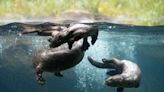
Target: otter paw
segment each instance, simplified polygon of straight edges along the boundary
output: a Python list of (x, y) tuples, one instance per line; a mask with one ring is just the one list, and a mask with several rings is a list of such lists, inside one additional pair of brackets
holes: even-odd
[(74, 42), (70, 41), (68, 43), (67, 41), (69, 49), (71, 49)]
[(89, 46), (90, 46), (89, 43), (84, 43), (82, 47), (81, 48), (82, 51), (84, 51), (88, 50)]
[(38, 84), (40, 85), (44, 85), (45, 84), (45, 80), (42, 78), (41, 78), (37, 80)]

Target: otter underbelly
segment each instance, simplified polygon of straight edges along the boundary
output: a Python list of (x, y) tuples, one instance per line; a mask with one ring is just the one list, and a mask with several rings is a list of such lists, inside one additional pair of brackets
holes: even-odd
[(68, 69), (72, 67), (73, 67), (79, 63), (80, 63), (80, 62), (82, 59), (84, 55), (84, 53), (77, 53), (74, 55), (69, 55), (64, 57), (63, 55), (62, 58), (58, 57), (55, 59), (51, 61), (48, 61), (48, 63), (45, 63), (44, 66), (44, 70), (47, 71), (51, 72), (56, 71), (60, 71)]
[(51, 72), (58, 71), (60, 71), (68, 69), (75, 66), (76, 65), (81, 61), (84, 55), (84, 54), (85, 53), (80, 50), (74, 50), (76, 51), (71, 51), (68, 53), (57, 53), (54, 55), (50, 57), (45, 61), (44, 62), (43, 66), (44, 64), (43, 70)]
[(55, 48), (51, 48), (38, 51), (36, 55), (34, 56), (33, 61), (34, 68), (37, 68), (35, 67), (39, 66), (41, 67), (43, 71), (53, 72), (58, 71), (62, 71), (70, 68), (73, 67), (79, 63), (80, 63), (80, 62), (84, 56), (85, 51), (81, 51), (82, 43), (83, 42), (79, 41), (74, 44), (72, 50), (68, 49), (68, 44), (64, 44), (60, 46)]
[(134, 87), (138, 87), (139, 86), (140, 78), (140, 73), (136, 72), (138, 71), (133, 72), (135, 71), (121, 74), (123, 81), (118, 83), (118, 85), (120, 85), (122, 87), (128, 87), (129, 88)]

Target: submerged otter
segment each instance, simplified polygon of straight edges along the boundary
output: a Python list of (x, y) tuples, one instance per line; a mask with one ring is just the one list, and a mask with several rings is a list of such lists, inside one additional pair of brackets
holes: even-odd
[(84, 38), (83, 45), (81, 49), (83, 50), (87, 50), (89, 47), (90, 46), (87, 40), (87, 37), (90, 36), (91, 36), (92, 40), (91, 41), (92, 45), (96, 42), (98, 34), (98, 27), (95, 25), (79, 24), (59, 24), (49, 23), (50, 22), (36, 25), (25, 24), (21, 24), (23, 28), (23, 30), (20, 34), (19, 32), (20, 37), (22, 34), (35, 33), (36, 33), (41, 36), (53, 36), (48, 40), (50, 43), (50, 47), (53, 48), (59, 46), (64, 43), (68, 43), (69, 47), (70, 50), (72, 48), (72, 44), (76, 41), (77, 41), (82, 38)]
[(52, 32), (55, 31), (61, 31), (69, 26), (69, 24), (57, 24), (49, 22), (44, 22), (46, 23), (36, 24), (32, 24), (18, 23), (16, 24), (20, 24), (18, 25), (22, 28), (22, 32), (19, 33), (20, 37), (22, 34), (34, 33), (37, 33), (37, 35), (42, 36), (51, 36)]
[(110, 77), (106, 79), (105, 84), (106, 82), (106, 85), (113, 87), (117, 87), (117, 92), (123, 92), (123, 88), (126, 87), (126, 88), (130, 88), (134, 87), (135, 88), (139, 87), (141, 78), (141, 71), (138, 65), (130, 61), (126, 60), (120, 60), (115, 58), (111, 60), (103, 59), (102, 58), (103, 63), (98, 62), (94, 60), (90, 57), (88, 57), (89, 62), (93, 65), (99, 68), (102, 68), (113, 69), (109, 71), (108, 70), (107, 74), (112, 75)]
[(55, 75), (61, 77), (63, 76), (60, 72), (64, 70), (68, 69), (75, 66), (76, 65), (83, 59), (85, 51), (83, 51), (81, 50), (82, 44), (81, 40), (79, 41), (74, 44), (73, 43), (73, 47), (70, 51), (70, 49), (68, 49), (68, 45), (66, 44), (64, 44), (60, 46), (55, 48), (51, 48), (38, 51), (34, 57), (33, 60), (33, 65), (36, 70), (36, 75), (37, 75), (36, 77), (39, 84), (43, 85), (45, 82), (45, 81), (42, 76), (42, 73), (45, 71), (50, 72), (54, 72)]
[(92, 40), (91, 41), (92, 45), (96, 42), (98, 35), (98, 27), (93, 25), (79, 24), (73, 24), (63, 31), (56, 31), (52, 32), (52, 38), (49, 39), (50, 44), (51, 42), (50, 47), (56, 47), (64, 43), (68, 43), (69, 47), (70, 50), (72, 48), (72, 44), (76, 41), (82, 38), (83, 38), (84, 41), (83, 42), (82, 50), (87, 50), (89, 47), (90, 46), (87, 40), (87, 37), (90, 36), (91, 36)]

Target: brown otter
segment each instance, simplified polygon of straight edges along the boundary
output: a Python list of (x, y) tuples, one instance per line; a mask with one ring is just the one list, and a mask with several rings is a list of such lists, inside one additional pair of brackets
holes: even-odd
[(59, 24), (48, 22), (44, 22), (46, 23), (36, 24), (31, 24), (19, 23), (19, 27), (20, 25), (22, 29), (22, 32), (19, 33), (20, 37), (22, 34), (35, 33), (36, 33), (41, 36), (51, 36), (52, 32), (55, 31), (62, 31), (63, 29), (68, 27), (70, 25), (68, 24)]
[(50, 43), (50, 47), (53, 48), (61, 45), (62, 44), (67, 42), (69, 46), (69, 50), (70, 49), (72, 48), (72, 44), (76, 41), (82, 38), (84, 38), (82, 49), (83, 50), (87, 50), (90, 45), (89, 44), (87, 40), (87, 37), (90, 36), (92, 37), (92, 42), (91, 40), (92, 45), (96, 42), (98, 34), (98, 27), (92, 24), (93, 25), (81, 24), (58, 24), (46, 22), (47, 23), (37, 24), (36, 25), (20, 23), (20, 25), (21, 25), (23, 29), (21, 30), (23, 30), (20, 34), (19, 32), (20, 37), (22, 34), (35, 33), (36, 33), (41, 36), (51, 36), (53, 37), (48, 40)]
[(58, 76), (62, 77), (63, 76), (60, 72), (64, 70), (68, 69), (75, 66), (76, 65), (81, 61), (84, 56), (85, 51), (81, 51), (82, 44), (81, 40), (79, 41), (74, 44), (72, 49), (70, 50), (68, 49), (68, 45), (66, 44), (64, 44), (60, 46), (55, 48), (51, 48), (38, 51), (34, 57), (33, 60), (33, 65), (36, 70), (36, 74), (37, 82), (42, 85), (46, 82), (45, 81), (42, 76), (43, 71), (52, 72), (54, 72), (55, 75)]
[(87, 37), (90, 36), (91, 36), (92, 40), (91, 41), (92, 45), (96, 42), (98, 34), (98, 27), (93, 25), (79, 24), (72, 24), (74, 25), (70, 25), (70, 27), (69, 27), (63, 31), (56, 31), (52, 32), (52, 38), (49, 39), (50, 45), (50, 47), (56, 47), (61, 45), (62, 44), (67, 42), (69, 46), (69, 50), (70, 49), (72, 48), (72, 44), (76, 41), (82, 38), (84, 38), (83, 41), (83, 42), (82, 50), (87, 50), (90, 45), (89, 44), (87, 40)]
[(112, 75), (105, 81), (106, 85), (113, 87), (117, 87), (117, 92), (123, 92), (123, 88), (125, 87), (130, 88), (135, 87), (135, 88), (139, 87), (141, 78), (141, 71), (138, 65), (128, 60), (121, 60), (114, 58), (110, 60), (104, 59), (102, 59), (103, 63), (98, 62), (94, 60), (90, 57), (88, 57), (89, 62), (93, 65), (99, 68), (103, 68), (112, 69), (112, 70), (107, 72), (107, 74)]

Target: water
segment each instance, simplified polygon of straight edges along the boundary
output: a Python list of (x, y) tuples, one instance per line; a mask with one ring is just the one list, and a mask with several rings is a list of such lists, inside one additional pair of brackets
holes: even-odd
[(96, 68), (91, 65), (88, 61), (86, 57), (90, 56), (100, 61), (102, 58), (106, 58), (110, 59), (114, 57), (121, 59), (126, 59), (131, 60), (139, 65), (142, 71), (142, 77), (141, 84), (139, 88), (129, 88), (125, 89), (125, 92), (164, 92), (164, 78), (163, 80), (164, 70), (163, 68), (164, 64), (164, 27), (143, 27), (123, 26), (119, 25), (115, 26), (106, 26), (105, 27), (101, 26), (99, 36), (97, 41), (95, 45), (91, 47), (86, 53), (83, 59), (80, 64), (73, 68), (68, 70), (64, 71), (64, 78), (59, 78), (50, 73), (43, 73), (46, 80), (46, 85), (42, 86), (38, 85), (35, 79), (35, 72), (32, 66), (32, 62), (31, 62), (33, 55), (37, 50), (48, 47), (47, 37), (34, 36), (30, 35), (19, 37), (10, 33), (10, 34), (6, 34), (10, 32), (1, 32), (0, 41), (0, 92), (67, 92), (116, 92), (116, 88), (109, 87), (104, 84), (104, 81), (107, 77), (106, 70)]

